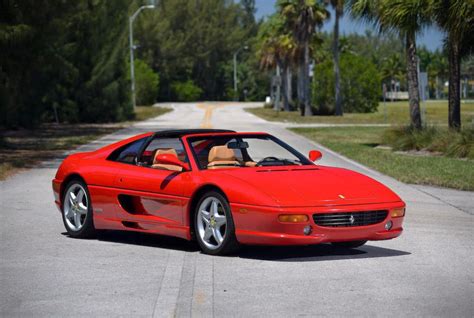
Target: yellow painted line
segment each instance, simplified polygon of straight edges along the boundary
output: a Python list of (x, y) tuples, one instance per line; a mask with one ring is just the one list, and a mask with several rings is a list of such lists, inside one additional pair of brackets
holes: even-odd
[(215, 109), (219, 108), (224, 106), (224, 104), (206, 104), (202, 103), (204, 104), (198, 104), (197, 107), (205, 110), (204, 116), (202, 121), (200, 125), (201, 128), (212, 128), (212, 116)]

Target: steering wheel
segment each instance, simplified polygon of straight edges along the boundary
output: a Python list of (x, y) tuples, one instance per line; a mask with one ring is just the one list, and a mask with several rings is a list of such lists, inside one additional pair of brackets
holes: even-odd
[(261, 160), (257, 162), (256, 166), (260, 166), (263, 163), (269, 161), (280, 161), (280, 159), (277, 159), (279, 158), (272, 156), (268, 156), (270, 157), (266, 157)]

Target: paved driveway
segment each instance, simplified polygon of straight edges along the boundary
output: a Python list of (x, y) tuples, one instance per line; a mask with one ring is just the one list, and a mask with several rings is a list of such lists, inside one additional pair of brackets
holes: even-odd
[(116, 316), (195, 317), (252, 316), (268, 317), (307, 316), (434, 316), (470, 317), (474, 315), (473, 193), (407, 185), (350, 161), (284, 129), (282, 125), (268, 123), (242, 110), (243, 104), (202, 103), (198, 104), (174, 104), (175, 111), (158, 118), (141, 123), (80, 148), (82, 150), (92, 149), (139, 132), (172, 128), (208, 127), (271, 132), (305, 153), (312, 148), (323, 149), (323, 164), (345, 167), (363, 172), (387, 184), (408, 203), (405, 232), (398, 240), (371, 243), (354, 251), (337, 250), (328, 245), (305, 247), (249, 247), (232, 257), (213, 257), (201, 254), (194, 244), (172, 238), (131, 233), (107, 232), (92, 240), (76, 240), (65, 235), (61, 219), (53, 203), (50, 181), (60, 160), (48, 162), (0, 183), (0, 228), (1, 232), (0, 263), (0, 316)]

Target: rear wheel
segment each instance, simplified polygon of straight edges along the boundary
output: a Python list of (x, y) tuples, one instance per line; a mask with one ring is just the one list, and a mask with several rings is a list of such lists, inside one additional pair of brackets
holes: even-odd
[(235, 236), (235, 227), (233, 221), (229, 204), (224, 196), (218, 192), (212, 191), (207, 193), (202, 197), (197, 205), (197, 209), (195, 212), (195, 218), (194, 222), (196, 237), (198, 243), (204, 253), (214, 255), (222, 255), (232, 253), (238, 249), (238, 243)]
[(82, 180), (71, 180), (66, 187), (63, 198), (62, 213), (63, 222), (69, 235), (76, 238), (89, 238), (95, 236), (95, 230), (93, 222), (92, 210), (92, 206), (87, 186)]
[(331, 244), (337, 247), (344, 248), (356, 248), (364, 245), (367, 241), (365, 240), (363, 241), (358, 241), (340, 242), (332, 242)]

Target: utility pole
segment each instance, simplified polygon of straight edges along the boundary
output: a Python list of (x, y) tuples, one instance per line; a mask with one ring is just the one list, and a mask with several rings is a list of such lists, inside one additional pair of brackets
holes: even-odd
[(238, 101), (238, 95), (237, 90), (238, 92), (237, 83), (238, 79), (237, 78), (237, 56), (238, 54), (242, 49), (247, 50), (249, 46), (245, 46), (240, 48), (234, 53), (233, 58), (233, 72), (234, 90), (234, 100)]
[(136, 109), (136, 97), (135, 80), (134, 57), (134, 51), (135, 47), (133, 43), (133, 23), (139, 13), (145, 9), (154, 9), (156, 5), (146, 5), (139, 8), (138, 8), (136, 12), (131, 16), (129, 18), (129, 28), (130, 62), (131, 84), (132, 101), (133, 107), (134, 112)]

